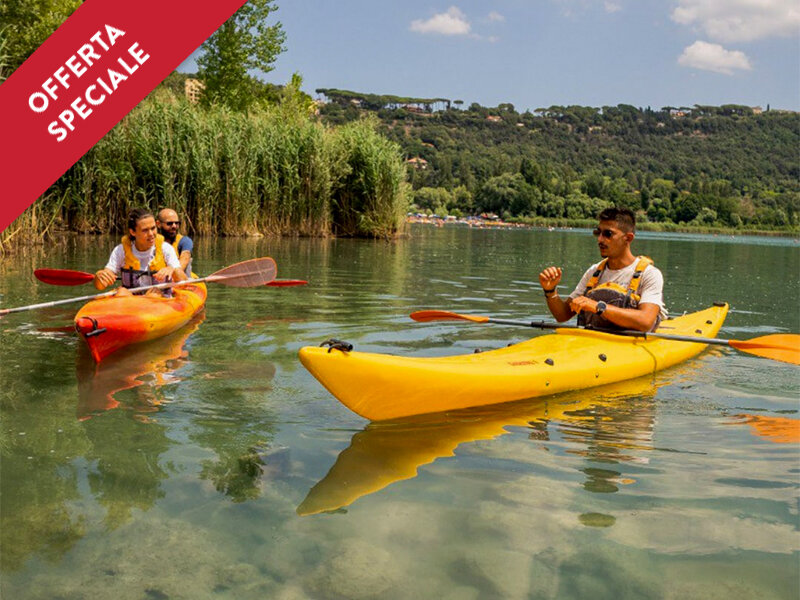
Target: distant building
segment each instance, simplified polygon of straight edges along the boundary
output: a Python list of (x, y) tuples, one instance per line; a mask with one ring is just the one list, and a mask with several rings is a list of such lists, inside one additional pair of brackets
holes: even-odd
[(761, 106), (755, 106), (757, 107), (752, 107), (752, 110), (754, 115), (758, 115), (763, 113), (763, 110)]
[(428, 112), (420, 106), (412, 104), (401, 104), (401, 108), (408, 112), (416, 114), (422, 114)]
[(205, 84), (199, 80), (191, 78), (187, 78), (185, 81), (185, 95), (188, 100), (193, 103), (199, 102), (202, 93), (205, 88)]
[(501, 122), (502, 118), (499, 116), (494, 115), (490, 115), (486, 117), (486, 120), (492, 122)]
[(407, 160), (406, 163), (414, 168), (423, 170), (428, 168), (428, 162), (424, 159), (420, 157), (414, 157)]

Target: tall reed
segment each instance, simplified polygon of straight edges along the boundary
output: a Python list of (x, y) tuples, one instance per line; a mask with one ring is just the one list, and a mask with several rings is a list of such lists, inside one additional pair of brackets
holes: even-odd
[(377, 120), (365, 119), (342, 126), (334, 132), (334, 143), (341, 170), (334, 186), (332, 198), (334, 227), (337, 233), (347, 235), (375, 235), (381, 237), (390, 236), (399, 229), (410, 201), (410, 189), (405, 180), (405, 166), (399, 146), (376, 133)]
[(399, 147), (377, 133), (375, 120), (358, 121), (339, 128), (328, 128), (292, 106), (272, 106), (247, 114), (220, 108), (203, 109), (160, 90), (151, 95), (104, 137), (11, 226), (0, 235), (0, 249), (18, 235), (31, 240), (56, 228), (82, 232), (121, 232), (127, 213), (132, 207), (143, 206), (156, 210), (167, 205), (184, 217), (189, 233), (198, 235), (282, 234), (316, 236), (331, 234), (388, 237), (400, 230), (408, 202), (404, 163)]

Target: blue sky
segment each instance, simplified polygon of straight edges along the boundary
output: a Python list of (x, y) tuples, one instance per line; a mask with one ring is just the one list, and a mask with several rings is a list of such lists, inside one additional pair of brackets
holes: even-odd
[[(275, 69), (261, 78), (272, 83), (286, 83), (295, 71), (304, 77), (304, 90), (316, 98), (316, 88), (338, 88), (363, 92), (420, 97), (442, 97), (493, 106), (509, 101), (520, 111), (558, 105), (602, 106), (623, 103), (646, 107), (736, 104), (800, 110), (800, 2), (794, 0), (567, 0), (425, 1), (383, 2), (360, 0), (277, 0), (279, 10), (270, 17), (283, 23), (287, 50), (277, 58)], [(196, 65), (190, 57), (178, 70), (193, 71)]]

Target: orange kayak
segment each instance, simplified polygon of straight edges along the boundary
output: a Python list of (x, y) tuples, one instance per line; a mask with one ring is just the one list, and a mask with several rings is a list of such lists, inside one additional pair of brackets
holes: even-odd
[(75, 329), (85, 340), (94, 359), (99, 362), (112, 353), (131, 344), (160, 338), (184, 326), (198, 313), (203, 309), (207, 295), (206, 284), (199, 283), (194, 285), (186, 285), (175, 288), (171, 298), (141, 295), (119, 297), (115, 296), (93, 300), (82, 307), (75, 317)]

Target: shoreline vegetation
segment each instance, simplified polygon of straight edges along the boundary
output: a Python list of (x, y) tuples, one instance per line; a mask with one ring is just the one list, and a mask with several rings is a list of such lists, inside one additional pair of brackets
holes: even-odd
[[(174, 73), (111, 131), (0, 236), (0, 255), (20, 245), (41, 243), (61, 232), (118, 234), (129, 208), (144, 205), (154, 210), (171, 205), (183, 216), (188, 234), (201, 237), (262, 235), (395, 237), (403, 233), (408, 210), (460, 220), (484, 210), (500, 213), (499, 222), (521, 226), (591, 228), (595, 212), (615, 203), (636, 210), (640, 230), (721, 234), (798, 236), (800, 209), (792, 171), (770, 188), (744, 198), (727, 180), (669, 180), (629, 170), (627, 179), (595, 171), (576, 172), (567, 163), (556, 167), (547, 158), (520, 157), (490, 156), (496, 165), (467, 165), (468, 160), (487, 140), (468, 138), (443, 145), (444, 136), (477, 129), (522, 153), (527, 148), (519, 140), (501, 141), (509, 135), (497, 121), (479, 122), (471, 112), (449, 108), (439, 113), (411, 113), (401, 108), (390, 111), (393, 123), (402, 113), (412, 140), (386, 129), (387, 111), (347, 108), (351, 118), (331, 119), (338, 109), (329, 103), (316, 115), (313, 104), (292, 83), (275, 92), (278, 102), (260, 104), (247, 111), (191, 103), (180, 93), (186, 76)], [(734, 128), (753, 116), (712, 114), (707, 120), (734, 119)], [(432, 132), (426, 129), (432, 119), (448, 122), (446, 134), (440, 122)], [(778, 114), (778, 118), (795, 123), (797, 115)], [(758, 140), (770, 139), (769, 130), (759, 133)], [(757, 187), (747, 178), (738, 185)], [(543, 123), (558, 116), (539, 116)], [(633, 192), (631, 181), (643, 184)], [(433, 142), (419, 142), (431, 134)]]
[(800, 112), (739, 105), (645, 108), (622, 104), (615, 106), (556, 106), (518, 111), (508, 102), (491, 108), (444, 98), (410, 98), (322, 88), (315, 90), (328, 100), (319, 108), (324, 123), (343, 124), (370, 114), (379, 116), (382, 133), (402, 146), (406, 156), (413, 193), (412, 211), (459, 217), (492, 212), (507, 221), (558, 222), (592, 219), (607, 206), (623, 206), (636, 212), (638, 222), (653, 230), (754, 231), (783, 231), (790, 235), (800, 233), (800, 162), (796, 153), (800, 142)]
[[(636, 212), (640, 230), (797, 236), (800, 231), (800, 113), (741, 105), (641, 108), (625, 105), (596, 107), (554, 106), (519, 112), (509, 102), (490, 108), (457, 100), (370, 94), (320, 87), (317, 102), (301, 90), (302, 77), (296, 73), (285, 86), (266, 83), (249, 72), (269, 73), (287, 38), (271, 14), (278, 8), (274, 0), (249, 0), (203, 44), (196, 75), (173, 73), (0, 234), (0, 256), (27, 245), (42, 244), (61, 233), (120, 234), (130, 208), (175, 208), (191, 236), (352, 236), (390, 239), (403, 234), (408, 211), (456, 219), (492, 212), (504, 223), (538, 227), (590, 227), (597, 213), (609, 206), (623, 206)], [(0, 29), (0, 85), (80, 4), (80, 0), (46, 1), (0, 11), (9, 23)], [(195, 85), (199, 95), (189, 100), (189, 84)]]
[[(551, 231), (557, 229), (581, 229), (590, 230), (597, 226), (596, 219), (571, 219), (538, 217), (528, 218), (512, 218), (506, 221), (495, 215), (487, 215), (463, 217), (430, 215), (422, 213), (409, 213), (406, 217), (406, 223), (429, 225), (440, 227), (457, 225), (488, 229), (546, 229)], [(798, 239), (798, 232), (785, 230), (769, 230), (750, 228), (738, 228), (690, 225), (685, 225), (647, 222), (637, 223), (637, 231), (642, 232), (699, 234), (741, 236), (782, 237)]]
[(361, 236), (391, 238), (403, 227), (409, 194), (404, 161), (399, 146), (378, 133), (375, 119), (364, 119), (338, 127), (329, 127), (312, 118), (303, 107), (291, 104), (261, 107), (246, 113), (215, 106), (207, 108), (190, 103), (162, 88), (150, 95), (59, 179), (51, 188), (0, 235), (0, 249), (7, 251), (12, 243), (37, 243), (60, 231), (91, 233), (120, 233), (128, 210), (139, 205), (155, 210), (165, 206), (173, 207), (183, 218), (190, 236), (239, 235)]

